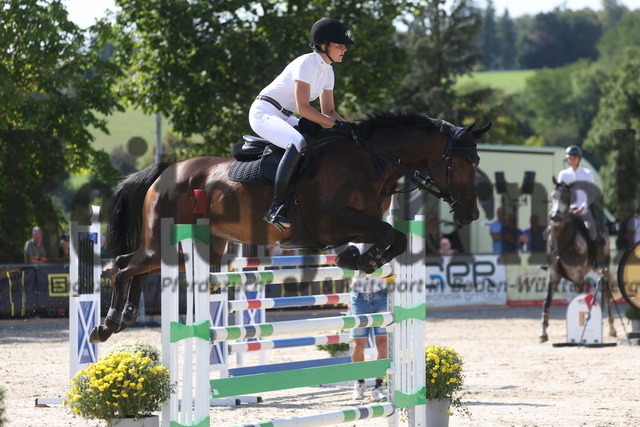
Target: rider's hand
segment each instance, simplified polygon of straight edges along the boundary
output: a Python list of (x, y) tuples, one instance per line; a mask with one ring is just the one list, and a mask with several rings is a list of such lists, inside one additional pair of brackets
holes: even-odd
[(332, 128), (346, 135), (353, 135), (351, 134), (355, 132), (355, 126), (352, 122), (335, 120), (335, 122)]

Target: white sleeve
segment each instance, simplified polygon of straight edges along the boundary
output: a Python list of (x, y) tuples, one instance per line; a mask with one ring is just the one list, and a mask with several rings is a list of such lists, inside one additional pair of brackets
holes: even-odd
[(311, 84), (313, 80), (313, 66), (312, 61), (305, 60), (300, 61), (292, 67), (292, 77), (293, 81), (297, 81), (296, 80)]

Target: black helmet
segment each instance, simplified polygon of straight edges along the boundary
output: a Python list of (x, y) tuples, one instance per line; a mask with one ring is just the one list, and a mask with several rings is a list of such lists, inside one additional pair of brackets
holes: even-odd
[(311, 46), (318, 44), (331, 42), (341, 44), (356, 44), (353, 40), (349, 38), (347, 30), (341, 22), (330, 18), (322, 18), (313, 25), (310, 32), (309, 40)]
[(565, 151), (565, 157), (582, 157), (582, 151), (580, 147), (576, 145), (570, 145)]

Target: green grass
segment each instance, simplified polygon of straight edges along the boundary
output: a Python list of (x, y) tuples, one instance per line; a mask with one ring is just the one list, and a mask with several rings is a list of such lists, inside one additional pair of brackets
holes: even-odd
[[(96, 130), (89, 130), (95, 136), (94, 147), (98, 149), (104, 149), (107, 153), (111, 153), (115, 147), (121, 146), (126, 149), (127, 143), (132, 137), (141, 137), (145, 139), (151, 151), (156, 144), (156, 119), (155, 115), (146, 115), (138, 110), (128, 110), (122, 113), (117, 113), (107, 118), (110, 134), (108, 135)], [(165, 135), (168, 129), (166, 120), (162, 121), (162, 134)]]
[(534, 74), (536, 70), (517, 70), (513, 71), (494, 71), (478, 72), (474, 73), (470, 76), (464, 76), (458, 80), (456, 89), (463, 90), (469, 87), (488, 87), (496, 89), (500, 89), (509, 94), (520, 92), (524, 89), (526, 79)]

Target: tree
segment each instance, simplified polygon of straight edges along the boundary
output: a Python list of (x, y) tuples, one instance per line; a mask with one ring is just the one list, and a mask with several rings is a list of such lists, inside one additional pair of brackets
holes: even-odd
[(600, 56), (600, 60), (610, 64), (617, 62), (622, 55), (625, 48), (632, 46), (640, 46), (640, 31), (638, 31), (640, 24), (640, 10), (636, 10), (624, 14), (619, 20), (617, 25), (604, 34), (598, 42), (597, 47)]
[(547, 145), (560, 146), (567, 146), (572, 144), (581, 145), (592, 125), (592, 121), (597, 111), (596, 107), (602, 94), (600, 86), (605, 78), (600, 67), (594, 67), (585, 61), (581, 61), (571, 65), (555, 69), (543, 69), (539, 70), (527, 80), (524, 93), (525, 101), (532, 112), (531, 123), (535, 133), (544, 137)]
[(552, 12), (537, 14), (533, 20), (533, 30), (527, 34), (522, 47), (520, 63), (525, 68), (557, 67), (575, 62), (580, 59), (587, 59), (596, 60), (598, 54), (595, 46), (602, 33), (602, 27), (595, 12), (588, 9), (575, 12), (568, 10), (563, 12), (557, 9)]
[(480, 12), (471, 7), (471, 3), (466, 0), (458, 0), (453, 3), (449, 14), (444, 8), (446, 0), (435, 0), (415, 8), (413, 20), (404, 20), (409, 30), (401, 36), (401, 44), (411, 58), (397, 98), (398, 103), (428, 114), (434, 117), (445, 117), (450, 121), (456, 121), (457, 117), (452, 107), (455, 96), (453, 87), (458, 77), (470, 73), (479, 60), (480, 56), (475, 45), (481, 24)]
[(401, 2), (394, 0), (377, 0), (366, 2), (347, 0), (337, 4), (326, 0), (300, 1), (247, 1), (173, 0), (138, 2), (117, 0), (120, 10), (113, 36), (117, 43), (116, 55), (125, 65), (129, 77), (125, 84), (125, 95), (131, 103), (147, 112), (159, 112), (169, 119), (175, 131), (185, 137), (196, 134), (204, 136), (204, 144), (192, 145), (192, 154), (202, 153), (228, 155), (231, 144), (238, 141), (241, 135), (250, 131), (247, 115), (250, 104), (261, 89), (277, 76), (288, 63), (297, 56), (309, 52), (308, 35), (312, 24), (322, 16), (330, 16), (343, 21), (358, 44), (350, 47), (345, 63), (335, 65), (336, 83), (336, 100), (343, 103), (338, 107), (367, 108), (386, 104), (397, 82), (404, 59), (401, 51), (394, 43), (395, 28), (392, 21), (399, 13)]
[(97, 118), (96, 113), (108, 114), (119, 107), (110, 87), (119, 75), (117, 68), (100, 57), (99, 50), (105, 44), (99, 33), (102, 23), (86, 34), (69, 21), (61, 1), (24, 0), (19, 2), (4, 3), (0, 10), (0, 136), (0, 223), (0, 254), (3, 262), (23, 262), (22, 249), (33, 226), (40, 225), (51, 237), (61, 231), (61, 216), (48, 193), (66, 173), (90, 172), (105, 180), (112, 178), (114, 172), (105, 153), (95, 150), (90, 144), (93, 138), (87, 129), (91, 126), (106, 131), (105, 121)]
[[(638, 129), (640, 129), (640, 47), (628, 47), (623, 54), (621, 60), (611, 68), (603, 84), (602, 91), (603, 95), (600, 101), (598, 111), (585, 143), (585, 148), (593, 152), (604, 164), (600, 170), (600, 174), (603, 180), (603, 190), (606, 204), (610, 206), (616, 206), (617, 202), (616, 174), (617, 168), (616, 156), (617, 148), (612, 135), (613, 129), (636, 129), (636, 159), (640, 158), (640, 151), (638, 141)], [(640, 174), (636, 168), (636, 175), (627, 178), (636, 184), (636, 197), (640, 197)]]
[(504, 14), (499, 20), (498, 25), (499, 34), (501, 42), (500, 43), (501, 48), (500, 55), (500, 68), (504, 70), (510, 70), (518, 68), (517, 57), (517, 34), (513, 20), (510, 18), (508, 10), (506, 8)]
[(500, 58), (502, 49), (501, 40), (498, 33), (498, 27), (496, 22), (495, 11), (492, 0), (488, 0), (486, 9), (484, 10), (483, 22), (480, 35), (480, 43), (482, 55), (482, 64), (486, 70), (494, 70), (500, 68), (501, 64)]

